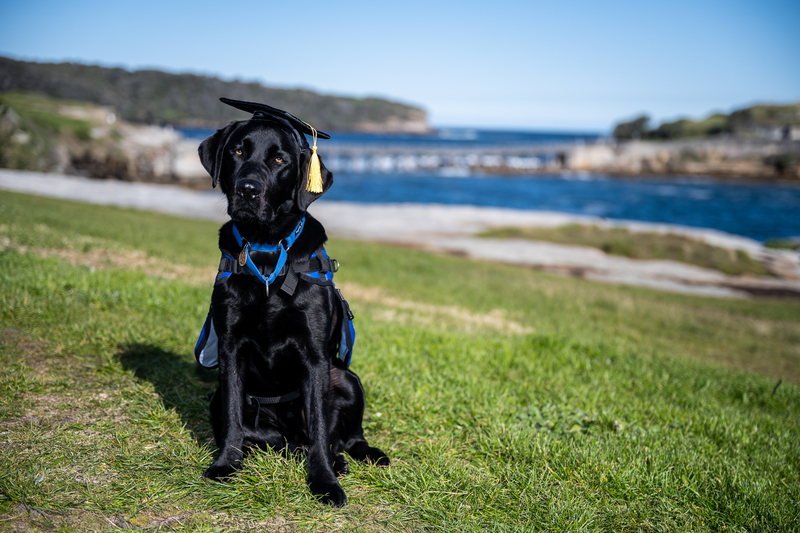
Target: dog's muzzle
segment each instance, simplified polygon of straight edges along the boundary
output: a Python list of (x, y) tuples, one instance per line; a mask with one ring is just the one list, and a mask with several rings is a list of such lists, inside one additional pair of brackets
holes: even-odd
[(235, 191), (238, 196), (245, 199), (253, 199), (259, 196), (263, 189), (262, 185), (257, 180), (251, 179), (241, 179), (236, 184)]

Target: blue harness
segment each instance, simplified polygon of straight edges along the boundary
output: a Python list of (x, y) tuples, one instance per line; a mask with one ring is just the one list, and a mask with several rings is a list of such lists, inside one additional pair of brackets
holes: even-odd
[[(241, 249), (239, 256), (239, 262), (240, 266), (246, 266), (252, 274), (265, 284), (267, 298), (269, 295), (269, 286), (280, 275), (288, 256), (288, 251), (302, 232), (305, 222), (305, 217), (303, 217), (294, 230), (285, 240), (285, 245), (283, 240), (276, 245), (262, 244), (252, 244), (243, 239), (234, 223), (232, 227), (233, 234), (237, 242)], [(252, 260), (250, 253), (251, 251), (262, 252), (273, 252), (280, 251), (280, 255), (276, 265), (272, 273), (266, 276), (262, 273)], [(223, 257), (234, 259), (230, 255), (226, 255), (223, 250)], [(229, 275), (233, 272), (225, 272)]]
[[(287, 263), (288, 252), (303, 230), (305, 223), (304, 216), (290, 235), (276, 245), (260, 244), (252, 244), (243, 239), (235, 224), (232, 225), (233, 234), (241, 250), (237, 260), (228, 250), (221, 250), (222, 255), (215, 284), (223, 283), (232, 274), (253, 275), (265, 285), (266, 297), (270, 294), (269, 286), (284, 275), (280, 290), (290, 296), (294, 294), (299, 278), (318, 285), (333, 286), (342, 307), (343, 315), (338, 351), (338, 358), (349, 367), (355, 338), (354, 317), (347, 302), (333, 282), (333, 274), (340, 268), (337, 260), (329, 258), (323, 247), (312, 253), (309, 259)], [(218, 339), (213, 322), (213, 306), (212, 304), (194, 350), (198, 363), (205, 368), (212, 369), (218, 367)], [(280, 252), (278, 260), (272, 272), (267, 272), (267, 267), (255, 265), (250, 256), (250, 251), (261, 252)], [(263, 403), (278, 403), (295, 398), (286, 396), (267, 398), (259, 398)], [(270, 402), (264, 400), (276, 400)]]

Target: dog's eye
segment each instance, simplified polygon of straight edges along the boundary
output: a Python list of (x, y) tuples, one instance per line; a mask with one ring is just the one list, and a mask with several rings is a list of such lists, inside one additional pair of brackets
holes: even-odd
[(237, 149), (236, 151), (235, 149), (235, 153), (238, 155), (242, 155), (242, 151), (241, 149)]
[(279, 157), (274, 160), (278, 163), (282, 163), (283, 161), (283, 159)]

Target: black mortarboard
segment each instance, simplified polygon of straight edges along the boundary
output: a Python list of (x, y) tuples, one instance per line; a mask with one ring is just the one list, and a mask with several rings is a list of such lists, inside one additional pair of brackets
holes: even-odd
[(307, 123), (287, 112), (270, 106), (265, 104), (233, 100), (224, 97), (219, 100), (228, 105), (249, 113), (253, 113), (252, 119), (256, 120), (261, 119), (269, 119), (273, 120), (277, 119), (281, 123), (286, 123), (298, 132), (309, 135), (315, 135), (323, 139), (330, 139), (330, 135), (313, 128)]

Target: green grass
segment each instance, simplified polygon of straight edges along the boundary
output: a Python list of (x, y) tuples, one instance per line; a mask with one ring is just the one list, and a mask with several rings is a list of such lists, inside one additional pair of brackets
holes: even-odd
[(706, 118), (698, 121), (686, 119), (682, 119), (672, 122), (665, 122), (659, 125), (658, 127), (647, 132), (645, 138), (654, 139), (673, 139), (703, 137), (711, 136), (730, 131), (730, 126), (728, 122), (728, 116), (723, 114), (714, 114)]
[(0, 93), (0, 167), (26, 170), (44, 170), (51, 169), (58, 164), (54, 149), (55, 145), (68, 146), (72, 150), (82, 151), (86, 149), (91, 138), (91, 124), (87, 121), (64, 116), (60, 110), (64, 105), (73, 106), (84, 106), (88, 104), (49, 98), (40, 95), (16, 92)]
[(82, 141), (90, 141), (91, 124), (85, 120), (76, 119), (60, 114), (59, 109), (65, 105), (83, 107), (87, 107), (88, 103), (51, 98), (32, 93), (12, 92), (0, 93), (0, 104), (10, 107), (24, 119), (29, 120), (38, 127), (50, 133), (61, 134), (70, 134)]
[(499, 228), (480, 233), (479, 236), (490, 238), (512, 238), (547, 241), (556, 243), (594, 247), (600, 249), (609, 254), (639, 259), (661, 259), (678, 261), (718, 270), (731, 275), (751, 274), (756, 275), (770, 275), (769, 271), (744, 251), (735, 251), (717, 247), (679, 235), (644, 232), (632, 232), (624, 228), (602, 228), (592, 225), (570, 224), (553, 228), (521, 228), (517, 227)]
[(792, 241), (783, 239), (771, 239), (766, 241), (765, 246), (768, 248), (778, 249), (795, 250), (800, 246), (797, 242)]
[(304, 485), (305, 462), (261, 451), (250, 456), (242, 473), (231, 484), (210, 483), (199, 476), (213, 456), (205, 404), (217, 375), (199, 370), (190, 353), (209, 302), (210, 286), (163, 279), (145, 271), (84, 266), (42, 256), (45, 250), (143, 250), (156, 259), (203, 269), (216, 264), (215, 225), (145, 213), (41, 199), (4, 192), (0, 201), (0, 385), (0, 528), (48, 531), (106, 531), (123, 527), (141, 531), (384, 531), (541, 531), (793, 531), (800, 518), (800, 393), (799, 382), (800, 304), (786, 301), (721, 301), (594, 284), (516, 268), (338, 239), (328, 249), (343, 265), (336, 281), (352, 287), (376, 287), (393, 298), (434, 306), (457, 306), (479, 316), (497, 310), (533, 331), (522, 335), (500, 334), (488, 327), (464, 331), (458, 323), (425, 319), (422, 312), (385, 314), (388, 303), (351, 298), (359, 334), (352, 367), (364, 380), (368, 404), (364, 425), (368, 438), (394, 458), (389, 470), (355, 464), (343, 483), (350, 505), (336, 511), (315, 503)]

